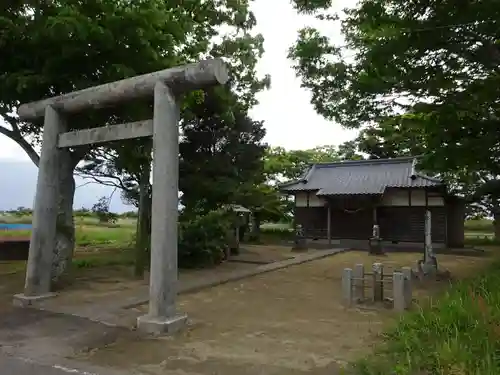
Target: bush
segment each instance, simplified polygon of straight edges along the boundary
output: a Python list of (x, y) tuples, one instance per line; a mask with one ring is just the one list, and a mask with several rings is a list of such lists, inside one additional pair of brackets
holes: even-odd
[(278, 228), (261, 228), (260, 231), (261, 235), (260, 242), (273, 242), (278, 241), (276, 242), (287, 241), (293, 241), (295, 236), (293, 229), (286, 228), (282, 228), (276, 227)]
[(138, 218), (138, 212), (136, 211), (128, 211), (121, 214), (120, 217), (130, 219), (134, 219)]
[(465, 281), (454, 285), (446, 295), (418, 311), (403, 315), (396, 328), (385, 335), (385, 341), (381, 349), (373, 356), (356, 364), (358, 374), (370, 375), (461, 374), (493, 375), (500, 374), (500, 301), (500, 264), (496, 263), (489, 271), (473, 280)]
[(92, 209), (92, 213), (98, 217), (99, 223), (108, 223), (115, 224), (118, 218), (118, 215), (114, 213), (109, 211), (109, 200), (105, 197), (101, 197), (96, 204), (93, 205)]
[(493, 220), (483, 219), (472, 219), (470, 220), (466, 220), (464, 224), (465, 228), (466, 231), (475, 232), (492, 233), (494, 229), (493, 222)]
[(182, 217), (179, 226), (179, 234), (178, 255), (179, 267), (183, 267), (187, 268), (194, 267), (199, 267), (218, 264), (222, 261), (224, 253), (227, 248), (227, 234), (230, 228), (230, 222), (227, 214), (219, 212), (212, 212), (206, 215), (188, 218)]
[(94, 213), (90, 210), (83, 207), (82, 208), (75, 210), (74, 211), (74, 216), (76, 217), (80, 217), (85, 218), (94, 216)]
[(465, 240), (465, 244), (468, 246), (487, 246), (500, 245), (500, 241), (492, 237), (483, 236), (483, 237), (478, 236), (476, 237), (466, 237)]

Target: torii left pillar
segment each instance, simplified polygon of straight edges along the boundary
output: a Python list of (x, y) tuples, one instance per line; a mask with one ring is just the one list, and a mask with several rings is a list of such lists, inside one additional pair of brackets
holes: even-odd
[(32, 230), (26, 276), (24, 294), (14, 295), (14, 304), (20, 306), (28, 306), (38, 301), (43, 300), (54, 295), (51, 291), (51, 274), (53, 251), (56, 246), (56, 230), (58, 209), (59, 187), (59, 169), (61, 149), (57, 147), (59, 134), (63, 133), (66, 129), (65, 119), (61, 113), (49, 105), (45, 107), (43, 135), (35, 200), (35, 206), (33, 211)]

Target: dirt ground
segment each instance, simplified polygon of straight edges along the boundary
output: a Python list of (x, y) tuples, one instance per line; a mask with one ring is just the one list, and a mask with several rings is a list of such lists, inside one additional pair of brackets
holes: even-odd
[[(79, 354), (77, 358), (98, 365), (133, 370), (143, 374), (188, 375), (212, 374), (225, 375), (297, 375), (301, 374), (322, 375), (336, 375), (339, 366), (370, 351), (378, 339), (378, 334), (389, 324), (395, 321), (397, 314), (387, 309), (345, 308), (341, 306), (340, 278), (343, 267), (351, 267), (357, 263), (364, 263), (366, 267), (376, 261), (382, 262), (387, 269), (414, 265), (420, 254), (392, 254), (380, 257), (370, 257), (364, 252), (349, 252), (220, 286), (189, 295), (180, 296), (179, 309), (189, 315), (190, 323), (187, 329), (173, 337), (161, 338), (137, 338), (123, 337), (112, 344)], [(492, 258), (440, 255), (438, 259), (442, 268), (449, 269), (455, 278), (471, 277), (490, 262)], [(421, 299), (446, 287), (449, 281), (425, 285), (425, 290), (418, 286), (415, 295)], [(137, 316), (146, 313), (145, 306), (135, 309)]]
[[(78, 310), (93, 309), (97, 306), (104, 310), (113, 307), (116, 301), (130, 299), (142, 294), (147, 298), (149, 285), (149, 276), (146, 272), (144, 279), (139, 280), (132, 277), (132, 268), (127, 266), (102, 266), (98, 267), (74, 269), (71, 281), (66, 283), (58, 297), (47, 301), (45, 306), (50, 310), (78, 314)], [(223, 277), (234, 272), (242, 271), (254, 268), (262, 264), (293, 258), (296, 254), (291, 252), (291, 248), (286, 246), (242, 245), (239, 255), (231, 256), (232, 261), (226, 262), (213, 268), (195, 269), (186, 269), (180, 270), (179, 278), (181, 285), (187, 285), (198, 284), (202, 281), (215, 277)], [(10, 308), (13, 294), (22, 292), (24, 282), (25, 262), (21, 261), (14, 261), (10, 262), (0, 262), (0, 313), (3, 308)], [(83, 258), (87, 254), (88, 249), (76, 251), (75, 258)], [(92, 252), (92, 257), (98, 256), (100, 252)], [(126, 316), (125, 321), (135, 321), (135, 317), (129, 320)], [(110, 250), (105, 250), (104, 256)]]

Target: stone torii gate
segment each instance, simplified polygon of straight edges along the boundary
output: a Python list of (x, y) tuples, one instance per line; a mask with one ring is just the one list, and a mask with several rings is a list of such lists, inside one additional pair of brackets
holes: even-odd
[[(33, 227), (31, 237), (24, 293), (14, 296), (14, 303), (19, 306), (28, 306), (54, 295), (50, 290), (52, 257), (56, 242), (56, 223), (58, 210), (60, 149), (133, 138), (153, 136), (153, 177), (150, 292), (148, 315), (138, 317), (138, 328), (149, 333), (171, 333), (182, 327), (187, 317), (176, 310), (178, 274), (177, 264), (178, 226), (178, 174), (179, 131), (178, 124), (180, 115), (179, 96), (189, 91), (227, 83), (229, 76), (227, 67), (221, 59), (211, 59), (188, 65), (168, 69), (86, 89), (39, 101), (21, 105), (18, 110), (19, 119), (27, 121), (44, 117), (43, 136), (33, 216)], [(153, 119), (149, 120), (68, 132), (65, 121), (65, 114), (81, 112), (91, 108), (97, 109), (152, 95), (154, 96), (154, 108)]]

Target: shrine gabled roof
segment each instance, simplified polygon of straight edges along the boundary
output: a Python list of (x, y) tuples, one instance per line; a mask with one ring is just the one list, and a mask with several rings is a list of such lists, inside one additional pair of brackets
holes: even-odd
[(280, 191), (291, 193), (302, 191), (317, 191), (317, 195), (342, 195), (365, 194), (382, 194), (387, 187), (395, 188), (426, 187), (444, 185), (442, 180), (421, 174), (416, 171), (416, 157), (400, 157), (402, 158), (358, 160), (313, 164), (300, 179), (283, 183), (280, 187)]

